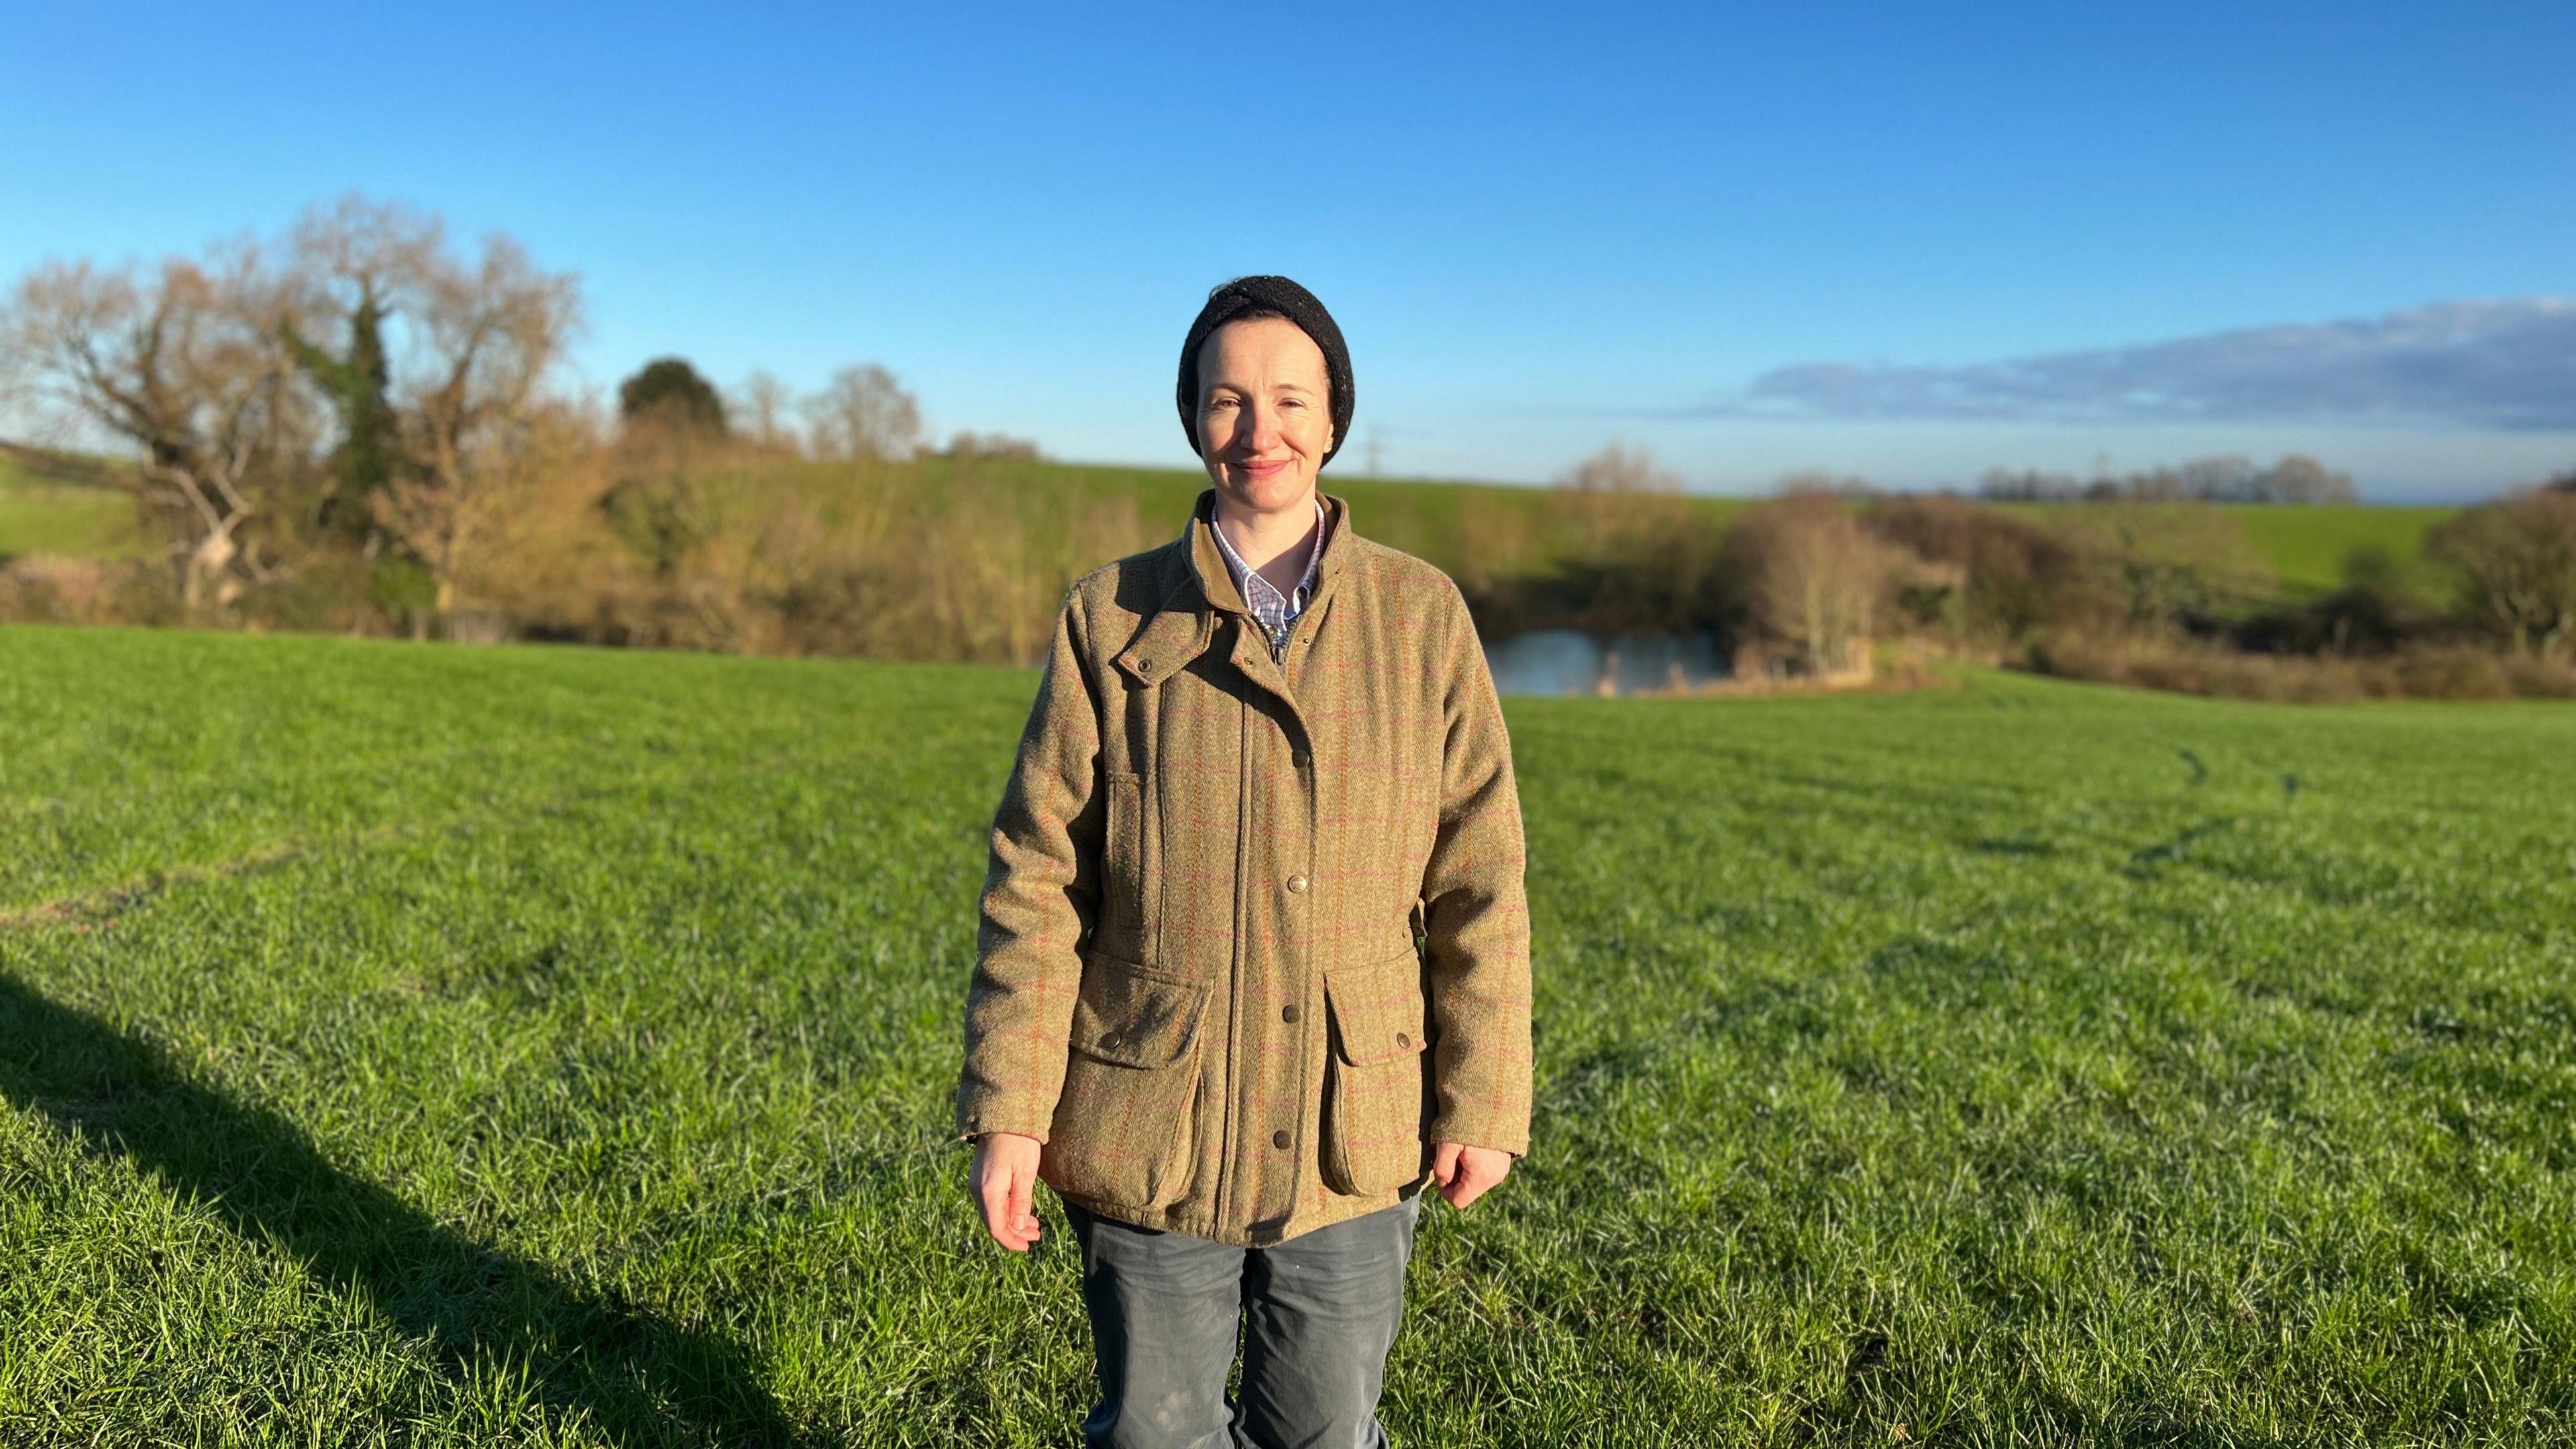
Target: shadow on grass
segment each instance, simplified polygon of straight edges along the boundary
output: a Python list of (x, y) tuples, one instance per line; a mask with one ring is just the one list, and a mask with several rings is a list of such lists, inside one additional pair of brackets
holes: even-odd
[(536, 1265), (484, 1248), (435, 1223), (391, 1193), (334, 1168), (288, 1120), (189, 1081), (156, 1046), (48, 999), (0, 974), (0, 1095), (46, 1117), (96, 1151), (121, 1154), (212, 1209), (244, 1236), (274, 1242), (299, 1258), (318, 1279), (363, 1290), (390, 1321), (456, 1367), (477, 1363), (523, 1370), (552, 1410), (581, 1419), (618, 1445), (793, 1444), (798, 1440), (742, 1350), (715, 1334), (675, 1327), (641, 1310), (567, 1284)]

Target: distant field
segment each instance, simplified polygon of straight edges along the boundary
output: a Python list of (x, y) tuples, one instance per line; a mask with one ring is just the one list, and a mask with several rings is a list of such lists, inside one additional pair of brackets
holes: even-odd
[(77, 557), (122, 557), (142, 551), (142, 541), (134, 528), (134, 500), (105, 488), (59, 482), (26, 472), (8, 459), (0, 459), (0, 560), (18, 554), (73, 554)]
[[(1349, 501), (1358, 532), (1450, 569), (1470, 553), (1470, 533), (1482, 526), (1488, 538), (1524, 529), (1544, 550), (1547, 489), (1514, 485), (1420, 480), (1381, 480), (1326, 473), (1322, 488)], [(984, 461), (973, 465), (981, 472), (1032, 490), (1078, 489), (1103, 500), (1122, 496), (1133, 499), (1153, 543), (1174, 535), (1199, 492), (1209, 486), (1203, 472), (1046, 462)], [(1697, 495), (1691, 502), (1706, 515), (1722, 519), (1733, 516), (1755, 500)], [(935, 461), (918, 464), (926, 485), (935, 486), (955, 464)], [(807, 470), (827, 465), (788, 465)]]
[[(1402, 1445), (2526, 1445), (2576, 1436), (2576, 800), (2557, 789), (2576, 712), (2554, 705), (2274, 707), (2142, 694), (1981, 672), (1953, 692), (1753, 700), (1509, 700), (1529, 833), (1539, 1024), (1534, 1152), (1484, 1204), (1426, 1212), (1385, 1411)], [(1062, 1445), (1088, 1394), (1089, 1351), (1060, 1214), (1029, 1261), (979, 1241), (947, 1130), (985, 829), (1034, 676), (1010, 670), (184, 633), (0, 629), (0, 1441), (6, 1443)]]
[[(2417, 563), (2425, 534), (2457, 510), (2446, 507), (2223, 505), (2217, 511), (2236, 522), (2253, 551), (2271, 565), (2286, 596), (2309, 599), (2343, 584), (2345, 559), (2360, 545), (2385, 547), (2403, 568)], [(1543, 535), (1546, 489), (1506, 485), (1329, 477), (1324, 487), (1351, 500), (1356, 525), (1363, 533), (1451, 568), (1470, 552), (1470, 514), (1511, 521)], [(1030, 489), (1081, 489), (1096, 497), (1131, 497), (1149, 524), (1171, 532), (1206, 480), (1196, 472), (1052, 463), (979, 463)], [(1693, 503), (1710, 516), (1726, 520), (1763, 500), (1695, 494)], [(2005, 506), (2012, 511), (2041, 521), (2081, 514), (2087, 504)], [(946, 463), (923, 464), (926, 480), (935, 482)]]
[(2354, 551), (2367, 546), (2384, 550), (2403, 568), (2416, 563), (2430, 531), (2459, 510), (2453, 507), (2352, 505), (2237, 505), (2228, 507), (2254, 548), (2272, 563), (2286, 592), (2308, 598), (2333, 591), (2345, 582), (2345, 562)]
[[(2434, 526), (2457, 511), (2452, 507), (2351, 504), (2271, 505), (2214, 504), (2218, 514), (2233, 521), (2254, 553), (2269, 565), (2285, 598), (2304, 601), (2330, 593), (2345, 584), (2345, 562), (2355, 549), (2366, 545), (2386, 549), (2403, 573), (2419, 569), (2424, 538)], [(2094, 504), (1997, 504), (2015, 515), (2043, 522), (2080, 517)], [(2114, 505), (2126, 509), (2193, 509), (2214, 505), (2171, 503)]]
[(87, 557), (123, 557), (144, 549), (135, 523), (135, 504), (124, 494), (86, 483), (73, 482), (9, 454), (0, 454), (0, 558), (35, 552)]
[[(1450, 569), (1514, 536), (1530, 538), (1546, 557), (1545, 489), (1507, 485), (1329, 476), (1326, 488), (1349, 499), (1361, 532)], [(2252, 549), (2271, 564), (2287, 597), (2319, 596), (2341, 585), (2345, 560), (2358, 545), (2382, 546), (2405, 567), (2414, 564), (2429, 530), (2456, 510), (2440, 507), (2228, 505), (2222, 511), (2237, 522)], [(119, 494), (40, 473), (0, 453), (0, 557), (35, 551), (93, 556), (128, 555), (143, 549), (129, 503)], [(989, 459), (972, 465), (983, 475), (1032, 492), (1076, 492), (1104, 500), (1132, 499), (1143, 531), (1139, 548), (1173, 533), (1206, 479), (1194, 471)], [(832, 464), (754, 464), (751, 473), (811, 480), (828, 475)], [(1760, 499), (1698, 495), (1693, 504), (1710, 517), (1729, 519)], [(958, 465), (936, 460), (914, 465), (925, 486), (938, 487)], [(2022, 515), (2047, 520), (2084, 508), (2080, 505), (2006, 505)]]
[[(1351, 501), (1353, 519), (1362, 533), (1453, 571), (1469, 558), (1525, 538), (1547, 558), (1546, 490), (1485, 482), (1424, 482), (1332, 477), (1326, 487)], [(2382, 508), (2378, 505), (2225, 505), (2251, 548), (2271, 565), (2287, 598), (2315, 598), (2344, 584), (2344, 559), (2366, 543), (2387, 550), (2402, 568), (2415, 566), (2427, 535), (2453, 508)], [(0, 456), (0, 556), (43, 553), (122, 558), (145, 549), (125, 495), (40, 474)], [(1137, 548), (1171, 535), (1207, 480), (1196, 471), (1046, 462), (978, 462), (979, 473), (1032, 492), (1078, 492), (1098, 500), (1131, 500), (1140, 516)], [(749, 477), (771, 474), (817, 481), (833, 464), (754, 464)], [(1710, 518), (1732, 518), (1759, 499), (1700, 496), (1691, 502)], [(2006, 506), (2028, 518), (2078, 517), (2084, 504)], [(915, 463), (925, 488), (941, 486), (957, 464)]]

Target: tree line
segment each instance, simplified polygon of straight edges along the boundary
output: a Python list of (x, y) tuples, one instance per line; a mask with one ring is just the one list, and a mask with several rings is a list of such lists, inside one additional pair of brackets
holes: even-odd
[[(0, 615), (1005, 662), (1032, 658), (1065, 584), (1090, 566), (1169, 536), (1166, 521), (1139, 518), (1132, 493), (1036, 476), (1034, 443), (968, 432), (930, 446), (917, 402), (882, 364), (853, 364), (804, 396), (764, 371), (722, 390), (680, 356), (654, 358), (601, 400), (575, 393), (562, 376), (584, 314), (576, 277), (542, 267), (505, 235), (456, 245), (438, 217), (353, 196), (310, 211), (276, 237), (241, 239), (147, 267), (52, 261), (28, 273), (0, 306), (0, 385), (17, 408), (69, 436), (112, 441), (130, 461), (89, 471), (130, 494), (163, 554), (144, 560), (22, 560), (0, 569)], [(2327, 597), (2292, 605), (2217, 502), (2325, 503), (2352, 497), (2350, 477), (2296, 454), (2262, 468), (2235, 456), (2095, 480), (1998, 470), (1978, 490), (1983, 502), (2090, 502), (2088, 509), (2006, 510), (1955, 496), (1882, 493), (1860, 480), (1813, 473), (1785, 480), (1780, 496), (1722, 520), (1645, 454), (1611, 447), (1567, 473), (1532, 507), (1467, 509), (1430, 553), (1458, 579), (1489, 639), (1535, 628), (1712, 631), (1734, 649), (1739, 674), (1856, 676), (1890, 638), (2065, 673), (2265, 692), (2296, 675), (2305, 693), (2442, 692), (2549, 689), (2576, 664), (2576, 472), (2461, 512), (2432, 536), (2423, 567), (2359, 554)]]
[(1732, 647), (1736, 675), (1842, 679), (1866, 674), (1882, 645), (1900, 640), (1972, 657), (2085, 677), (2269, 697), (2335, 698), (2374, 695), (2576, 695), (2576, 470), (2460, 511), (2430, 532), (2419, 560), (2364, 546), (2345, 558), (2341, 585), (2305, 602), (2285, 602), (2279, 580), (2224, 509), (2156, 494), (2097, 501), (2088, 509), (2021, 513), (1942, 493), (1879, 493), (1857, 480), (1812, 473), (1785, 479), (1778, 496), (1725, 519), (1693, 504), (1675, 477), (1642, 454), (1611, 447), (1561, 477), (1539, 524), (1557, 546), (1543, 562), (1534, 538), (1482, 537), (1458, 577), (1489, 637), (1554, 626), (1606, 633), (1705, 629)]
[(2289, 454), (2262, 468), (2240, 455), (2223, 455), (2192, 460), (2179, 465), (2114, 476), (2106, 471), (2088, 481), (2072, 475), (2035, 470), (1990, 469), (1979, 481), (1978, 497), (1997, 502), (2197, 502), (2243, 504), (2348, 504), (2360, 501), (2350, 475), (2302, 454)]
[(955, 432), (943, 449), (925, 444), (918, 401), (880, 364), (863, 364), (838, 369), (821, 391), (798, 398), (784, 382), (764, 369), (754, 369), (735, 396), (728, 397), (683, 357), (666, 356), (651, 360), (618, 386), (621, 428), (647, 427), (717, 442), (742, 442), (764, 453), (829, 461), (886, 460), (927, 457), (1042, 458), (1035, 442), (998, 433)]
[[(924, 443), (919, 405), (883, 365), (853, 364), (801, 398), (766, 371), (724, 396), (682, 358), (656, 358), (619, 386), (614, 413), (565, 385), (565, 356), (584, 324), (578, 278), (539, 265), (505, 234), (460, 246), (437, 216), (353, 195), (310, 210), (275, 237), (246, 236), (149, 265), (48, 261), (22, 277), (0, 306), (0, 395), (17, 424), (51, 440), (112, 449), (123, 465), (87, 469), (88, 481), (126, 490), (160, 556), (140, 566), (62, 560), (0, 580), (0, 612), (483, 638), (499, 633), (735, 648), (823, 630), (755, 621), (834, 591), (814, 578), (711, 585), (722, 532), (781, 531), (780, 517), (809, 507), (796, 489), (756, 490), (689, 472), (812, 461), (855, 475), (836, 504), (835, 567), (890, 579), (941, 525), (920, 508), (908, 524), (891, 523), (887, 480), (854, 477), (882, 461), (1036, 459), (1029, 441), (963, 431), (938, 448)], [(869, 533), (874, 552), (862, 566), (849, 532)], [(975, 650), (950, 638), (910, 648)], [(893, 625), (860, 631), (883, 648)]]

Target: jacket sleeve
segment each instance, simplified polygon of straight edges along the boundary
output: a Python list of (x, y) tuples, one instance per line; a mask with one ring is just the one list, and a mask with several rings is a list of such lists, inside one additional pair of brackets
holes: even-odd
[(1524, 878), (1524, 837), (1507, 734), (1492, 679), (1463, 599), (1452, 586), (1445, 640), (1444, 741), (1438, 826), (1421, 888), (1428, 967), (1435, 1100), (1429, 1138), (1526, 1154), (1531, 1110), (1531, 966)]
[(961, 1138), (998, 1130), (1046, 1140), (1065, 1071), (1070, 1027), (1082, 970), (1080, 953), (1096, 917), (1104, 802), (1099, 795), (1099, 695), (1088, 668), (1081, 600), (1068, 592), (1036, 696), (990, 831), (988, 867), (980, 897), (977, 959), (967, 992), (964, 1059), (956, 1099), (956, 1130)]

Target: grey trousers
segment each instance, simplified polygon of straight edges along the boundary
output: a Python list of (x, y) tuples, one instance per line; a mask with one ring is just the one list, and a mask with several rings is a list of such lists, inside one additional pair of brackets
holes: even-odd
[[(1418, 1195), (1390, 1208), (1305, 1233), (1269, 1248), (1241, 1249), (1177, 1233), (1137, 1228), (1064, 1204), (1080, 1247), (1083, 1297), (1095, 1338), (1100, 1397), (1083, 1424), (1086, 1443), (1099, 1449), (1380, 1449), (1388, 1442), (1376, 1418), (1385, 1362), (1400, 1323), (1405, 1269), (1420, 1208)], [(1244, 1359), (1239, 1402), (1225, 1396), (1239, 1331)]]

